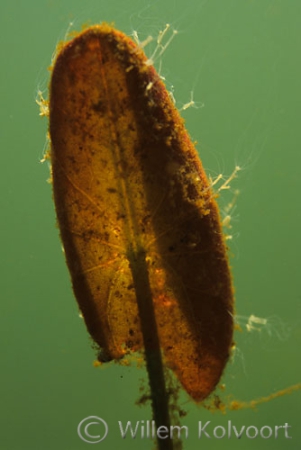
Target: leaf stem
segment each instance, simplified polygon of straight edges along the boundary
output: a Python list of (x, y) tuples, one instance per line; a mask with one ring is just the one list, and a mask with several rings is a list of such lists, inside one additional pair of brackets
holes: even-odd
[[(151, 289), (149, 280), (147, 264), (145, 258), (145, 253), (142, 249), (136, 251), (131, 248), (128, 253), (136, 295), (144, 344), (145, 356), (151, 394), (153, 417), (156, 426), (156, 430), (163, 425), (170, 431), (169, 396), (165, 383), (164, 371), (157, 326)], [(174, 450), (175, 448), (172, 438), (160, 439), (157, 434), (157, 440), (158, 450)]]

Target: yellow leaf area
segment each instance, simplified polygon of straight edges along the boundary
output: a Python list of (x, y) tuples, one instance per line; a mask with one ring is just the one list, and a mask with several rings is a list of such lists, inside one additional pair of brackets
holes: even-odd
[(218, 210), (200, 160), (181, 119), (160, 77), (148, 62), (143, 50), (128, 37), (106, 24), (88, 28), (61, 49), (54, 64), (50, 89), (50, 126), (54, 197), (58, 221), (75, 294), (90, 334), (101, 349), (102, 361), (119, 360), (126, 354), (138, 351), (157, 352), (157, 341), (164, 357), (164, 363), (174, 371), (182, 385), (191, 397), (197, 401), (204, 399), (212, 392), (219, 380), (231, 351), (233, 328), (233, 293), (227, 256)]

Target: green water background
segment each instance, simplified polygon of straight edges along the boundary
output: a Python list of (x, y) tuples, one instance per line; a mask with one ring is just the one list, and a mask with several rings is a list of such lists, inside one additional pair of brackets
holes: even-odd
[[(180, 31), (163, 56), (160, 70), (180, 107), (189, 101), (191, 90), (199, 108), (183, 111), (190, 134), (197, 144), (205, 168), (213, 177), (221, 172), (229, 175), (237, 163), (244, 168), (231, 188), (240, 190), (232, 222), (231, 260), (236, 290), (237, 311), (244, 333), (236, 333), (237, 351), (225, 374), (226, 393), (235, 399), (250, 400), (270, 394), (300, 381), (300, 300), (301, 296), (300, 255), (301, 189), (300, 166), (300, 82), (301, 2), (297, 0), (235, 0), (187, 1), (105, 0), (75, 1), (44, 0), (5, 1), (0, 5), (1, 53), (0, 89), (1, 97), (1, 178), (1, 298), (0, 331), (1, 335), (0, 450), (79, 450), (91, 447), (77, 437), (78, 422), (90, 415), (100, 416), (109, 423), (108, 438), (92, 448), (127, 450), (153, 448), (153, 441), (120, 437), (117, 421), (151, 419), (150, 408), (135, 406), (145, 374), (134, 367), (124, 368), (112, 365), (102, 370), (93, 368), (92, 363), (95, 355), (83, 323), (79, 317), (55, 224), (55, 217), (47, 164), (41, 164), (48, 120), (39, 118), (35, 99), (38, 88), (47, 95), (48, 67), (56, 45), (65, 35), (71, 20), (78, 31), (85, 22), (114, 21), (117, 27), (130, 35), (136, 29), (141, 40), (150, 35), (156, 36), (167, 22)], [(298, 449), (301, 445), (300, 412), (300, 391), (258, 407), (258, 411), (246, 410), (226, 414), (212, 414), (182, 396), (181, 404), (189, 412), (181, 422), (189, 427), (189, 437), (184, 444), (184, 449)], [(212, 426), (226, 426), (229, 419), (237, 427), (254, 425), (258, 427), (289, 424), (292, 438), (248, 439), (197, 439), (197, 423), (211, 420)], [(251, 313), (269, 320), (261, 331), (247, 332), (244, 324)], [(233, 194), (220, 198), (222, 209)]]

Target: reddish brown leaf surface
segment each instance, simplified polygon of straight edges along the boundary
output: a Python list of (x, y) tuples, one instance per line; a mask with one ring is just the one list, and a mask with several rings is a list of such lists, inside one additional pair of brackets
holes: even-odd
[[(156, 344), (151, 335), (157, 335), (166, 365), (173, 370), (190, 396), (197, 401), (206, 398), (216, 386), (227, 362), (232, 345), (233, 323), (233, 293), (226, 250), (217, 207), (196, 151), (162, 81), (140, 48), (128, 37), (105, 24), (87, 29), (62, 48), (54, 64), (50, 90), (50, 129), (54, 195), (58, 221), (75, 294), (90, 334), (102, 350), (102, 360), (119, 359), (129, 352), (156, 349)], [(154, 321), (148, 319), (149, 309), (143, 305), (149, 302), (153, 305)], [(148, 327), (148, 341), (143, 340), (143, 327)]]

